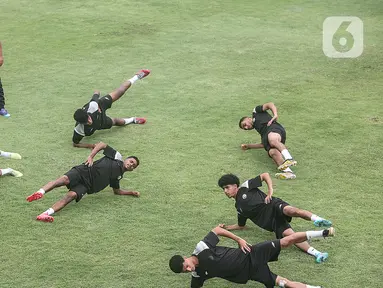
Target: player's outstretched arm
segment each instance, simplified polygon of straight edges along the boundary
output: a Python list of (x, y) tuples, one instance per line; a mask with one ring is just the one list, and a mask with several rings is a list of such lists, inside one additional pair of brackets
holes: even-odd
[(243, 239), (231, 232), (218, 226), (213, 229), (212, 228), (212, 232), (216, 234), (217, 236), (221, 236), (229, 238), (237, 242), (242, 251), (246, 254), (246, 253), (251, 251), (250, 244), (249, 244)]
[(264, 148), (264, 145), (261, 143), (253, 143), (255, 144), (250, 143), (248, 144), (241, 144), (241, 148), (242, 150), (255, 149)]
[(106, 148), (107, 146), (108, 145), (102, 142), (100, 142), (96, 144), (88, 157), (85, 163), (85, 165), (92, 166), (93, 162), (93, 159), (98, 152)]
[(113, 188), (113, 191), (115, 195), (132, 195), (130, 196), (140, 197), (140, 193), (137, 191), (131, 191), (120, 189)]
[(247, 226), (246, 225), (242, 226), (240, 226), (237, 224), (229, 225), (223, 224), (219, 224), (219, 228), (220, 227), (229, 231), (234, 230), (243, 230), (247, 228)]
[(95, 146), (95, 144), (81, 143), (73, 143), (73, 146), (78, 148), (82, 148), (93, 149)]

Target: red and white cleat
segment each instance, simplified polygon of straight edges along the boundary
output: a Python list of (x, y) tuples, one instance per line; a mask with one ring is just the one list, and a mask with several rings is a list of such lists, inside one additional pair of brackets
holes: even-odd
[(39, 215), (36, 218), (36, 220), (44, 222), (53, 222), (54, 220), (54, 218), (46, 213), (43, 213)]
[(144, 118), (135, 117), (134, 122), (136, 124), (145, 124), (146, 123), (146, 119)]
[(40, 192), (36, 192), (26, 198), (27, 201), (30, 202), (37, 200), (43, 197), (43, 194)]
[(141, 79), (142, 79), (149, 75), (151, 71), (146, 69), (143, 69), (136, 73), (136, 74), (140, 80)]

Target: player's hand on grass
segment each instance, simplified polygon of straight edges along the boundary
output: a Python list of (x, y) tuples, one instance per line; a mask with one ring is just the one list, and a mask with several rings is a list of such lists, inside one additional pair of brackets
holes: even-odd
[(219, 224), (218, 226), (221, 228), (226, 229), (226, 225), (224, 224)]
[(251, 248), (250, 247), (251, 245), (247, 243), (244, 239), (241, 238), (238, 240), (238, 244), (241, 250), (246, 254), (248, 253), (246, 252), (251, 252)]
[(86, 164), (89, 168), (90, 167), (93, 165), (93, 157), (89, 156), (88, 157), (85, 163), (85, 166)]
[(248, 149), (248, 145), (246, 144), (241, 144), (241, 149), (243, 150), (247, 150)]
[(135, 197), (140, 197), (140, 193), (137, 191), (132, 191), (132, 195)]

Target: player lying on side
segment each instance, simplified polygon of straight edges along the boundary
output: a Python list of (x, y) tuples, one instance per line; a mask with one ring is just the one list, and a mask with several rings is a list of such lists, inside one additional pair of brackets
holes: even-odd
[[(218, 184), (224, 191), (227, 197), (235, 199), (235, 207), (237, 211), (237, 224), (221, 226), (228, 230), (240, 230), (245, 228), (247, 219), (249, 219), (258, 226), (270, 232), (275, 232), (276, 238), (280, 239), (295, 233), (289, 224), (294, 216), (313, 222), (315, 226), (319, 227), (323, 226), (328, 227), (332, 226), (332, 222), (316, 215), (311, 212), (294, 207), (290, 205), (286, 202), (276, 197), (272, 197), (273, 193), (273, 184), (269, 173), (263, 173), (258, 176), (246, 181), (241, 185), (237, 176), (232, 174), (228, 174), (224, 175), (219, 179)], [(310, 246), (305, 240), (304, 242), (299, 242), (295, 245), (305, 252), (315, 257), (317, 263), (324, 262), (328, 257), (328, 253), (323, 253)], [(268, 189), (267, 195), (257, 187), (262, 187), (262, 181), (266, 182)]]
[[(268, 288), (276, 287), (309, 288), (318, 288), (321, 286), (314, 286), (292, 281), (284, 277), (277, 275), (270, 271), (268, 262), (277, 261), (281, 250), (295, 244), (300, 243), (313, 238), (321, 238), (334, 236), (335, 231), (332, 227), (328, 229), (319, 231), (296, 232), (282, 239), (267, 241), (253, 245), (248, 244), (245, 240), (230, 232), (218, 226), (208, 233), (204, 239), (197, 244), (195, 249), (190, 257), (184, 257), (180, 255), (175, 255), (170, 259), (169, 264), (171, 270), (176, 273), (184, 273), (191, 272), (191, 288), (195, 288), (202, 287), (206, 280), (217, 277), (236, 283), (245, 284), (249, 280), (257, 281), (263, 284)], [(232, 239), (238, 243), (239, 248), (233, 248), (222, 246), (217, 246), (219, 240), (218, 236), (223, 236)]]
[[(88, 157), (86, 162), (74, 167), (62, 176), (55, 180), (48, 183), (36, 192), (25, 199), (30, 202), (43, 198), (44, 194), (55, 188), (66, 185), (69, 190), (67, 194), (50, 208), (41, 214), (37, 216), (36, 220), (46, 222), (53, 222), (54, 218), (51, 216), (62, 209), (67, 205), (74, 200), (80, 201), (85, 194), (93, 194), (101, 191), (108, 186), (112, 187), (115, 195), (130, 195), (139, 197), (140, 192), (124, 190), (120, 188), (120, 182), (125, 172), (134, 170), (139, 164), (139, 159), (135, 156), (130, 156), (124, 159), (120, 153), (101, 141), (94, 148)], [(94, 162), (93, 159), (97, 153), (103, 149), (104, 157)]]
[(107, 95), (100, 98), (100, 91), (95, 91), (91, 100), (81, 108), (76, 110), (73, 117), (76, 121), (72, 140), (74, 147), (83, 148), (88, 148), (93, 149), (95, 145), (86, 143), (79, 143), (84, 137), (93, 135), (97, 130), (108, 129), (112, 128), (112, 126), (124, 126), (130, 124), (144, 124), (147, 120), (144, 118), (133, 117), (127, 118), (111, 118), (106, 115), (107, 109), (111, 108), (112, 104), (120, 98), (136, 81), (144, 78), (150, 74), (150, 70), (141, 70), (130, 79), (122, 83), (120, 87), (111, 92)]

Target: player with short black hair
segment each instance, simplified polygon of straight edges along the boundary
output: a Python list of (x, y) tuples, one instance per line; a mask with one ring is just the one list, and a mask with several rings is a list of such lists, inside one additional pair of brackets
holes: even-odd
[[(245, 284), (249, 280), (257, 281), (263, 284), (268, 288), (277, 286), (282, 287), (305, 288), (318, 288), (321, 286), (314, 286), (292, 281), (271, 272), (267, 262), (277, 261), (282, 247), (286, 248), (294, 244), (302, 242), (312, 238), (321, 238), (334, 236), (335, 232), (334, 228), (318, 231), (297, 232), (279, 240), (267, 241), (253, 245), (248, 244), (245, 240), (230, 232), (218, 226), (207, 234), (205, 238), (197, 244), (195, 249), (190, 257), (184, 257), (180, 255), (175, 255), (170, 259), (169, 264), (170, 269), (176, 273), (192, 272), (191, 288), (195, 288), (202, 287), (206, 280), (217, 277), (236, 283)], [(233, 248), (221, 246), (217, 246), (219, 240), (218, 236), (223, 236), (238, 242), (239, 248)]]
[(109, 129), (113, 126), (124, 126), (130, 124), (144, 124), (147, 120), (144, 118), (135, 117), (125, 118), (111, 118), (106, 115), (106, 111), (111, 107), (113, 102), (117, 101), (136, 81), (144, 78), (150, 74), (150, 70), (146, 70), (142, 69), (130, 79), (121, 84), (121, 86), (107, 95), (100, 98), (100, 91), (95, 91), (93, 96), (90, 101), (81, 108), (76, 110), (73, 116), (76, 121), (72, 140), (74, 147), (85, 148), (89, 148), (93, 149), (95, 145), (94, 144), (80, 143), (83, 137), (92, 135), (97, 130)]
[[(258, 176), (248, 180), (239, 186), (239, 178), (233, 174), (228, 174), (224, 175), (219, 179), (218, 184), (224, 191), (227, 197), (235, 199), (235, 205), (237, 212), (237, 224), (231, 225), (227, 225), (221, 224), (224, 229), (231, 230), (241, 230), (245, 228), (247, 219), (249, 219), (259, 227), (271, 232), (275, 232), (276, 238), (279, 239), (293, 234), (294, 232), (289, 223), (293, 217), (299, 217), (309, 221), (313, 221), (314, 225), (318, 227), (329, 227), (332, 225), (331, 221), (325, 219), (305, 210), (299, 209), (290, 205), (281, 199), (276, 197), (272, 197), (273, 193), (273, 185), (271, 177), (268, 173), (263, 173)], [(306, 241), (295, 245), (300, 249), (315, 257), (317, 263), (324, 262), (328, 257), (328, 253), (323, 253), (310, 246)], [(262, 186), (262, 181), (266, 182), (268, 189), (267, 195), (258, 188)]]
[[(74, 200), (80, 201), (85, 194), (93, 194), (98, 192), (109, 186), (113, 188), (114, 194), (119, 195), (130, 195), (139, 197), (140, 193), (135, 191), (128, 191), (120, 188), (120, 181), (126, 171), (133, 171), (139, 164), (139, 159), (135, 156), (130, 156), (124, 159), (120, 153), (104, 143), (101, 142), (97, 144), (88, 157), (86, 162), (80, 165), (74, 167), (61, 177), (48, 183), (36, 192), (27, 197), (27, 201), (31, 202), (42, 198), (44, 194), (55, 188), (66, 185), (69, 190), (65, 197), (61, 200), (57, 202), (48, 210), (37, 216), (37, 221), (49, 222), (53, 222), (54, 219), (51, 215), (59, 211)], [(102, 150), (105, 156), (93, 163), (93, 159), (97, 153)]]
[[(274, 103), (270, 102), (253, 108), (252, 117), (242, 117), (239, 122), (239, 128), (246, 130), (250, 130), (255, 129), (261, 136), (261, 143), (251, 144), (241, 144), (241, 148), (244, 150), (251, 149), (264, 148), (277, 165), (281, 172), (274, 175), (280, 179), (295, 179), (296, 176), (291, 169), (290, 166), (295, 166), (297, 163), (291, 155), (285, 145), (286, 139), (286, 132), (283, 126), (277, 122), (278, 116), (277, 109)], [(266, 110), (271, 110), (274, 116), (271, 116)]]

